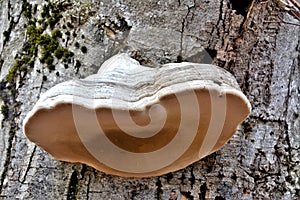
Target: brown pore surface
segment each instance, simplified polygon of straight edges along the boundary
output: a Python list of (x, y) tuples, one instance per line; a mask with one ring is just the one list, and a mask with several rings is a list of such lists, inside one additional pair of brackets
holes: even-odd
[[(176, 95), (170, 95), (165, 100), (161, 100), (160, 104), (164, 106), (168, 114), (166, 121), (162, 129), (158, 133), (151, 137), (144, 138), (140, 138), (129, 135), (122, 130), (116, 123), (111, 109), (103, 109), (97, 113), (98, 121), (104, 132), (111, 142), (122, 149), (130, 152), (139, 153), (143, 153), (152, 152), (162, 148), (170, 142), (175, 136), (178, 130), (180, 122), (180, 118), (181, 114), (179, 103), (175, 96)], [(135, 111), (131, 110), (130, 115), (133, 121), (138, 125), (143, 125), (145, 126), (150, 123), (149, 110), (151, 106), (147, 106), (144, 111)], [(123, 115), (125, 111), (119, 110), (113, 114)]]
[(226, 96), (227, 100), (227, 105), (226, 120), (223, 127), (223, 130), (218, 140), (211, 153), (215, 152), (219, 149), (230, 140), (231, 136), (235, 133), (238, 126), (238, 124), (242, 123), (247, 117), (250, 113), (250, 111), (246, 103), (239, 98), (235, 95), (231, 94), (227, 94)]
[[(211, 117), (211, 104), (209, 90), (197, 90), (196, 92), (200, 108), (200, 117), (199, 126), (197, 134), (189, 148), (184, 152), (182, 156), (169, 165), (159, 170), (147, 173), (133, 173), (123, 172), (113, 169), (97, 160), (86, 148), (78, 135), (72, 112), (76, 109), (76, 113), (80, 113), (80, 117), (87, 131), (91, 131), (95, 130), (94, 124), (89, 124), (95, 116), (95, 112), (91, 110), (74, 105), (68, 104), (61, 104), (50, 110), (43, 109), (38, 111), (28, 122), (25, 127), (25, 131), (28, 138), (44, 149), (54, 157), (59, 160), (84, 163), (106, 173), (122, 176), (131, 177), (143, 177), (156, 176), (181, 169), (200, 159), (198, 154), (209, 125)], [(130, 152), (150, 152), (162, 147), (170, 142), (177, 132), (180, 122), (180, 110), (179, 103), (175, 95), (168, 95), (158, 101), (166, 110), (168, 114), (165, 125), (161, 131), (152, 137), (146, 138), (136, 138), (125, 133), (117, 127), (113, 117), (111, 109), (103, 108), (97, 109), (96, 113), (102, 129), (104, 130), (105, 134), (113, 144), (121, 148)], [(227, 109), (225, 125), (220, 138), (214, 147), (213, 151), (217, 150), (227, 142), (235, 131), (237, 126), (249, 113), (247, 106), (240, 97), (229, 94), (227, 97)], [(143, 111), (130, 111), (133, 120), (140, 125), (145, 125), (150, 122), (148, 115), (149, 106)], [(218, 96), (217, 92), (211, 92), (211, 96)], [(114, 155), (108, 154), (112, 160)], [(172, 149), (169, 153), (172, 154)]]

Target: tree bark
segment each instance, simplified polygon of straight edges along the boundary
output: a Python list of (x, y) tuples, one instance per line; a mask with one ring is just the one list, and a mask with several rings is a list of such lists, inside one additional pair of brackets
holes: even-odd
[[(180, 0), (160, 1), (156, 0), (136, 1), (125, 0), (105, 1), (78, 0), (74, 1), (36, 1), (2, 0), (0, 4), (1, 17), (0, 22), (0, 102), (1, 108), (0, 125), (0, 199), (164, 199), (169, 199), (172, 189), (189, 199), (297, 199), (300, 195), (300, 158), (299, 153), (300, 135), (299, 105), (300, 27), (285, 22), (300, 23), (272, 1), (261, 3), (257, 0), (240, 2), (227, 0), (198, 1)], [(126, 52), (145, 65), (153, 66), (170, 62), (183, 61), (213, 63), (229, 71), (233, 74), (252, 105), (252, 113), (228, 143), (220, 150), (181, 170), (158, 177), (146, 178), (123, 178), (104, 174), (86, 165), (56, 161), (48, 154), (27, 139), (22, 131), (22, 121), (42, 93), (58, 83), (75, 78), (82, 78), (94, 73), (105, 60), (118, 52)], [(54, 58), (54, 70), (42, 62), (43, 50), (42, 44), (33, 44), (28, 28), (33, 23), (39, 27), (48, 25), (43, 33), (51, 36), (51, 32), (56, 29), (61, 31), (63, 37), (56, 39), (62, 47), (75, 55), (60, 59)], [(28, 45), (35, 46), (38, 53), (28, 54)], [(55, 13), (61, 14), (57, 19)]]

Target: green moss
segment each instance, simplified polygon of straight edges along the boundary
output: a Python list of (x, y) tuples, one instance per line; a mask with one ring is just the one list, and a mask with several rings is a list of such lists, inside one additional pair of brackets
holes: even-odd
[(19, 67), (12, 66), (14, 67), (10, 70), (9, 71), (7, 75), (6, 76), (7, 81), (10, 83), (12, 83), (16, 75), (17, 71)]
[(44, 5), (42, 9), (42, 10), (41, 14), (42, 18), (46, 18), (50, 16), (50, 10), (48, 5)]
[(66, 49), (65, 48), (63, 54), (65, 58), (68, 58), (69, 56), (69, 51)]
[(8, 118), (9, 114), (9, 110), (8, 106), (4, 104), (4, 105), (1, 106), (1, 114), (5, 117), (3, 118)]
[[(21, 57), (16, 59), (14, 64), (11, 69), (8, 73), (6, 77), (7, 81), (11, 83), (14, 81), (16, 76), (25, 74), (27, 73), (19, 73), (22, 71), (26, 71), (29, 67), (32, 68), (34, 67), (34, 62), (38, 55), (39, 50), (41, 55), (37, 58), (51, 71), (55, 70), (54, 61), (56, 56), (58, 60), (62, 59), (66, 62), (71, 63), (73, 59), (74, 53), (60, 46), (59, 42), (59, 38), (62, 38), (62, 32), (58, 29), (54, 29), (56, 25), (62, 17), (61, 12), (59, 5), (53, 4), (49, 0), (43, 7), (38, 21), (35, 16), (37, 9), (38, 5), (29, 3), (25, 0), (22, 0), (22, 7), (23, 15), (27, 18), (26, 29), (26, 34), (29, 39), (29, 44), (28, 42), (22, 50), (26, 53)], [(68, 22), (66, 27), (64, 24), (63, 28), (74, 28), (73, 24)], [(9, 38), (11, 32), (7, 31), (3, 32), (5, 38)], [(44, 33), (47, 27), (53, 29), (51, 34)], [(70, 36), (70, 32), (67, 31), (66, 35)], [(75, 31), (72, 35), (76, 35)]]
[[(28, 25), (35, 25), (36, 23), (37, 22), (33, 19), (34, 20), (29, 20), (28, 23)], [(26, 28), (26, 27), (25, 26), (25, 28)]]
[(48, 58), (49, 56), (50, 58), (51, 54), (49, 51), (45, 50), (44, 49), (41, 53), (41, 57), (39, 59), (41, 63), (46, 63), (46, 61)]
[(37, 44), (41, 45), (43, 50), (53, 52), (59, 47), (59, 42), (54, 38), (47, 34), (42, 34), (36, 41)]
[(61, 59), (64, 55), (64, 48), (60, 47), (58, 47), (54, 52), (54, 54), (57, 59)]
[(17, 74), (17, 73), (21, 67), (22, 66), (22, 62), (20, 60), (16, 60), (16, 61), (12, 68), (11, 68), (6, 76), (7, 81), (10, 83), (12, 83)]
[(47, 45), (51, 42), (52, 39), (51, 36), (50, 36), (47, 34), (42, 34), (37, 38), (36, 43), (39, 45), (44, 45), (42, 46)]
[(60, 30), (56, 29), (52, 32), (52, 37), (55, 38), (61, 38), (62, 36), (62, 34)]
[(37, 55), (38, 49), (35, 45), (31, 45), (29, 51), (28, 50), (29, 55), (33, 56), (34, 57)]
[(52, 30), (54, 27), (60, 19), (62, 16), (61, 14), (57, 13), (56, 13), (51, 16), (47, 18), (47, 23), (50, 27)]
[(38, 29), (35, 25), (31, 25), (27, 27), (27, 34), (29, 38), (31, 41), (32, 42), (36, 42), (39, 37), (41, 33), (40, 29)]
[(22, 9), (25, 17), (30, 19), (32, 16), (32, 5), (29, 3), (25, 1), (24, 1), (22, 5)]
[(64, 57), (68, 59), (69, 58), (73, 57), (74, 55), (74, 53), (66, 49), (64, 49)]
[(23, 56), (20, 61), (21, 64), (28, 64), (30, 60), (30, 57), (28, 56)]
[(51, 55), (46, 58), (45, 62), (47, 65), (48, 66), (52, 65), (54, 61), (53, 55), (52, 57)]
[(31, 68), (35, 67), (34, 66), (34, 61), (32, 60), (30, 60), (28, 64), (30, 67)]
[(21, 67), (20, 65), (19, 71), (26, 71), (27, 67), (23, 65)]
[(25, 55), (20, 58), (16, 59), (15, 63), (9, 71), (7, 75), (6, 76), (7, 81), (10, 83), (12, 83), (15, 79), (15, 77), (19, 74), (21, 74), (18, 72), (26, 71), (28, 66), (30, 65), (31, 57), (27, 55)]
[(49, 25), (51, 28), (52, 30), (53, 28), (57, 22), (55, 18), (54, 17), (50, 17), (48, 18), (47, 19), (47, 23), (46, 21), (47, 25)]

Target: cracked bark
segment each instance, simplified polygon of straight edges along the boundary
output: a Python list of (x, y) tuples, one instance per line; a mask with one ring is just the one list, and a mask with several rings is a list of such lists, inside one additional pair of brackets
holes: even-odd
[[(25, 78), (16, 80), (11, 84), (5, 83), (5, 77), (14, 62), (15, 55), (22, 51), (22, 46), (26, 42), (24, 24), (26, 20), (22, 14), (22, 0), (0, 1), (0, 33), (1, 64), (0, 73), (1, 103), (8, 106), (8, 116), (1, 115), (0, 148), (0, 199), (164, 199), (168, 199), (173, 188), (180, 192), (188, 199), (295, 199), (300, 196), (299, 178), (300, 174), (299, 163), (299, 132), (300, 128), (299, 115), (299, 75), (300, 51), (299, 26), (283, 23), (281, 19), (294, 23), (299, 23), (286, 13), (282, 12), (272, 1), (266, 4), (261, 4), (257, 1), (249, 2), (251, 9), (245, 14), (245, 4), (238, 12), (239, 7), (228, 0), (200, 1), (123, 1), (117, 5), (111, 2), (93, 3), (92, 7), (96, 13), (85, 18), (81, 16), (74, 30), (77, 36), (72, 35), (68, 40), (68, 46), (82, 64), (78, 72), (70, 66), (66, 69), (59, 61), (55, 72), (51, 73), (36, 59), (34, 69), (29, 69)], [(37, 100), (39, 95), (57, 83), (77, 77), (85, 77), (97, 71), (100, 64), (113, 53), (126, 51), (130, 53), (143, 64), (155, 65), (182, 60), (205, 62), (201, 56), (207, 49), (212, 57), (212, 62), (230, 71), (237, 79), (243, 91), (250, 100), (253, 107), (252, 115), (239, 127), (237, 132), (227, 145), (217, 152), (182, 170), (158, 177), (140, 179), (116, 177), (104, 174), (84, 165), (56, 161), (49, 155), (26, 139), (21, 129), (23, 118)], [(78, 14), (75, 8), (81, 9), (86, 3), (70, 6), (62, 12), (63, 16), (56, 28), (61, 29), (62, 25)], [(74, 47), (76, 41), (88, 48), (87, 55)], [(9, 30), (9, 38), (4, 37), (3, 32)], [(20, 19), (12, 25), (13, 19)]]

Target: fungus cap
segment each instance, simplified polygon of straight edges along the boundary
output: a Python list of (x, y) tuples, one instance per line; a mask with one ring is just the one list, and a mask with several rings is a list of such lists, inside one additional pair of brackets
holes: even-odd
[(106, 173), (128, 177), (146, 177), (160, 175), (181, 169), (221, 148), (231, 137), (235, 132), (239, 124), (249, 115), (251, 108), (250, 103), (240, 89), (234, 77), (228, 72), (214, 65), (183, 62), (184, 63), (169, 63), (156, 68), (145, 67), (125, 54), (118, 54), (105, 62), (96, 74), (83, 79), (72, 80), (58, 84), (43, 94), (24, 120), (24, 131), (29, 140), (35, 143), (49, 153), (58, 160), (84, 163)]

